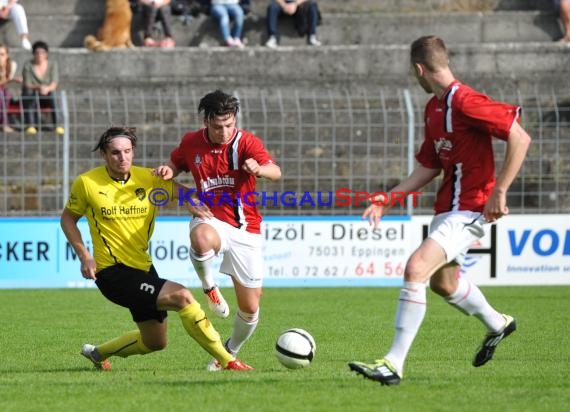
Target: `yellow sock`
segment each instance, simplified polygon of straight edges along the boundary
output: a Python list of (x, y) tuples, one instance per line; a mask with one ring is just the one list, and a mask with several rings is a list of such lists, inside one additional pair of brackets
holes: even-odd
[(127, 357), (132, 355), (141, 354), (141, 355), (152, 352), (152, 351), (143, 344), (141, 335), (138, 329), (126, 333), (123, 335), (97, 346), (96, 348), (102, 359), (106, 359), (111, 356)]
[(221, 363), (221, 365), (225, 368), (229, 362), (235, 359), (224, 347), (221, 341), (220, 335), (210, 322), (198, 302), (195, 301), (178, 312), (184, 327), (189, 335), (195, 340), (208, 352)]

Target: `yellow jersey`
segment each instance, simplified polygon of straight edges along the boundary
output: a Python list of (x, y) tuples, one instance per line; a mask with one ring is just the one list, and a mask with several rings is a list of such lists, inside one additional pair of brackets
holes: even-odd
[(173, 180), (165, 181), (161, 178), (153, 175), (151, 169), (142, 167), (132, 166), (129, 179), (124, 182), (114, 180), (109, 175), (104, 165), (82, 174), (74, 181), (66, 207), (69, 211), (78, 216), (86, 216), (88, 222), (93, 245), (93, 255), (97, 265), (97, 272), (107, 267), (120, 263), (135, 268), (148, 271), (152, 263), (151, 257), (148, 252), (148, 244), (153, 232), (158, 206), (149, 201), (149, 197), (162, 200), (173, 198)]

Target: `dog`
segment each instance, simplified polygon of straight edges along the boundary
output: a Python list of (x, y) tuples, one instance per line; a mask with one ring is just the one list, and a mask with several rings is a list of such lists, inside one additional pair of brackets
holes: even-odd
[(131, 37), (131, 27), (133, 15), (129, 0), (106, 0), (105, 13), (103, 24), (98, 31), (97, 37), (90, 35), (86, 36), (84, 40), (84, 46), (88, 49), (94, 51), (104, 51), (116, 48), (130, 48), (134, 47)]

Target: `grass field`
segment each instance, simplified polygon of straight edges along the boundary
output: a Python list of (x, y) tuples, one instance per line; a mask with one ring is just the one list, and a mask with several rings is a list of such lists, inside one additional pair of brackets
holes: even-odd
[[(484, 334), (483, 326), (477, 320), (462, 315), (429, 291), (427, 316), (409, 355), (405, 377), (399, 387), (384, 387), (350, 373), (346, 363), (351, 360), (372, 360), (382, 355), (391, 341), (393, 319), (399, 290), (390, 288), (266, 289), (262, 304), (261, 321), (255, 334), (239, 356), (257, 369), (249, 373), (228, 372), (210, 373), (204, 370), (210, 357), (186, 335), (177, 316), (169, 313), (169, 346), (162, 352), (125, 359), (112, 357), (112, 372), (97, 372), (78, 353), (83, 342), (99, 343), (133, 328), (128, 312), (106, 301), (96, 290), (0, 290), (2, 313), (0, 340), (0, 411), (322, 411), (570, 411), (570, 287), (498, 287), (482, 289), (496, 308), (517, 317), (518, 330), (498, 347), (493, 361), (481, 368), (471, 367), (471, 359)], [(273, 345), (279, 333), (288, 327), (302, 327), (311, 332), (317, 341), (316, 358), (308, 369), (294, 371), (284, 369), (273, 356)], [(227, 320), (213, 320), (217, 328), (227, 337), (234, 316)], [(234, 309), (233, 290), (225, 289), (225, 295)]]

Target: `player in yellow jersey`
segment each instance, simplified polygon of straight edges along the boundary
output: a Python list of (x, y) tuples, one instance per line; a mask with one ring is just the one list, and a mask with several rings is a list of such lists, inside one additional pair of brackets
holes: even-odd
[[(177, 196), (178, 189), (184, 187), (173, 181), (166, 181), (153, 175), (152, 169), (132, 166), (137, 140), (134, 127), (112, 127), (102, 134), (94, 150), (98, 150), (105, 164), (80, 175), (72, 185), (70, 196), (61, 217), (61, 228), (81, 261), (81, 272), (84, 278), (94, 280), (101, 293), (112, 302), (129, 309), (138, 328), (99, 345), (84, 344), (81, 354), (91, 361), (97, 369), (110, 370), (109, 356), (126, 357), (137, 354), (142, 355), (165, 348), (167, 341), (167, 310), (173, 310), (177, 312), (187, 333), (228, 370), (251, 370), (252, 368), (237, 359), (225, 349), (220, 337), (191, 293), (182, 285), (159, 277), (148, 253), (148, 244), (154, 228), (154, 223), (158, 210), (157, 202), (149, 198), (150, 193), (159, 193), (163, 199), (171, 199)], [(77, 223), (83, 215), (87, 218), (92, 239), (94, 252), (92, 256), (83, 242)]]

